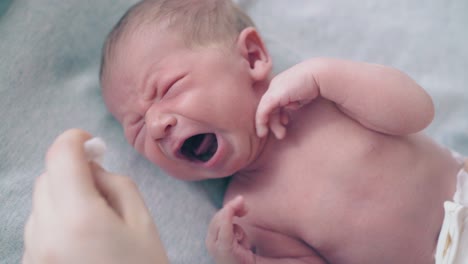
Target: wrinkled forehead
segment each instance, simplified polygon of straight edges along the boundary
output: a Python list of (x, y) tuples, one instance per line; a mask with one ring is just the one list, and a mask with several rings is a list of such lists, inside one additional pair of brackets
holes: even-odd
[(102, 90), (102, 94), (105, 104), (108, 109), (114, 116), (119, 122), (122, 122), (122, 118), (125, 113), (127, 108), (126, 104), (136, 96), (136, 92), (131, 88), (134, 87), (131, 83), (129, 79), (124, 76), (118, 74), (114, 74), (111, 70), (101, 81)]
[(125, 65), (132, 63), (132, 60), (141, 61), (150, 50), (151, 46), (150, 44), (156, 43), (159, 41), (164, 41), (164, 38), (156, 39), (156, 36), (161, 36), (164, 32), (152, 30), (146, 26), (142, 27), (128, 28), (111, 39), (107, 45), (105, 52), (105, 70), (103, 73), (103, 79), (111, 79), (114, 77), (115, 73), (122, 69)]
[(101, 79), (101, 83), (104, 99), (108, 108), (117, 118), (125, 108), (126, 101), (132, 100), (139, 93), (138, 89), (142, 87), (142, 83), (150, 71), (154, 72), (160, 66), (170, 57), (188, 49), (179, 34), (176, 34), (160, 28), (150, 27), (145, 27), (134, 31), (123, 36), (116, 42), (107, 59), (106, 66)]
[(124, 113), (126, 101), (135, 96), (139, 69), (144, 57), (143, 54), (147, 52), (143, 49), (144, 37), (140, 34), (133, 34), (121, 38), (113, 44), (112, 50), (108, 54), (106, 65), (101, 77), (102, 94), (106, 105), (110, 112), (120, 121), (121, 117)]

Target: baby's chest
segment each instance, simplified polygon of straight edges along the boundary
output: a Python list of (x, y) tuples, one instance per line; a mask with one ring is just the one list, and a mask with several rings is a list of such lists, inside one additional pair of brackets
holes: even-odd
[[(295, 256), (299, 257), (323, 255), (328, 259), (334, 259), (335, 252), (339, 251), (348, 259), (355, 255), (352, 251), (353, 245), (358, 245), (372, 241), (381, 241), (380, 237), (368, 236), (363, 238), (362, 234), (369, 228), (378, 230), (381, 223), (390, 224), (389, 218), (381, 206), (377, 207), (368, 200), (371, 194), (368, 189), (371, 183), (354, 185), (354, 181), (348, 182), (349, 177), (341, 172), (345, 165), (333, 166), (313, 164), (314, 160), (307, 162), (292, 161), (269, 171), (267, 175), (259, 174), (246, 180), (239, 178), (234, 178), (226, 194), (227, 200), (239, 195), (244, 196), (249, 213), (245, 216), (235, 220), (244, 229), (249, 239), (251, 246), (260, 255), (274, 257)], [(389, 236), (393, 232), (387, 225), (384, 229)], [(373, 223), (365, 226), (359, 223)], [(353, 170), (347, 169), (348, 173)]]

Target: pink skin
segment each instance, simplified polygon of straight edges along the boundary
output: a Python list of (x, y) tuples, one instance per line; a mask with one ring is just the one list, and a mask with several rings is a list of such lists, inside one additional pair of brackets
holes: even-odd
[[(153, 28), (146, 28), (117, 44), (116, 54), (111, 60), (111, 69), (103, 81), (104, 98), (109, 109), (123, 126), (127, 140), (144, 156), (173, 176), (186, 180), (196, 180), (228, 176), (250, 165), (260, 153), (266, 140), (256, 136), (254, 117), (258, 103), (268, 86), (271, 67), (271, 61), (257, 32), (253, 29), (244, 30), (234, 45), (228, 47), (222, 46), (196, 47), (188, 48), (176, 34)], [(186, 139), (201, 133), (215, 133), (219, 147), (214, 156), (207, 162), (189, 160), (180, 153), (180, 148)]]
[[(433, 113), (431, 98), (407, 76), (391, 68), (370, 64), (328, 59), (304, 61), (270, 80), (271, 60), (257, 32), (251, 28), (242, 31), (232, 46), (210, 45), (188, 48), (176, 34), (155, 28), (142, 28), (121, 41), (117, 46), (102, 84), (105, 101), (109, 109), (123, 126), (127, 140), (143, 155), (173, 176), (186, 180), (217, 178), (235, 174), (226, 192), (225, 207), (218, 212), (210, 227), (211, 236), (210, 246), (212, 255), (232, 259), (232, 264), (255, 258), (255, 263), (325, 263), (325, 259), (332, 263), (433, 263), (433, 251), (443, 218), (443, 202), (453, 197), (456, 174), (461, 167), (446, 150), (418, 132), (430, 123)], [(216, 134), (218, 145), (217, 153), (208, 162), (192, 161), (179, 154), (181, 146), (188, 138), (201, 133)], [(281, 109), (304, 103), (309, 103), (287, 118), (281, 114)], [(259, 138), (255, 129), (263, 136), (266, 124), (279, 140), (271, 136)], [(212, 143), (204, 140), (194, 152), (204, 152)], [(242, 209), (244, 202), (251, 210), (247, 213)], [(251, 245), (256, 248), (256, 255), (249, 251)], [(256, 113), (258, 118), (259, 127), (254, 126)]]

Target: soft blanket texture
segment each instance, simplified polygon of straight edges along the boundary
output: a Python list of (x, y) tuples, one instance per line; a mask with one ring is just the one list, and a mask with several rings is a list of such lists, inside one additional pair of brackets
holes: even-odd
[[(137, 154), (125, 141), (120, 127), (107, 112), (100, 96), (98, 78), (100, 50), (105, 34), (134, 0), (0, 0), (0, 111), (1, 115), (0, 136), (0, 263), (19, 263), (21, 258), (23, 226), (31, 208), (31, 194), (35, 177), (43, 171), (43, 158), (48, 146), (59, 133), (70, 127), (82, 128), (104, 139), (109, 146), (103, 164), (112, 171), (131, 176), (139, 186), (158, 226), (172, 263), (212, 263), (203, 245), (208, 223), (221, 203), (225, 181), (213, 181), (197, 183), (187, 183), (172, 179)], [(426, 131), (438, 141), (464, 154), (468, 154), (468, 0), (379, 0), (348, 1), (344, 0), (239, 0), (240, 4), (252, 15), (264, 37), (275, 61), (276, 72), (281, 70), (300, 60), (313, 56), (331, 56), (391, 65), (405, 71), (429, 91), (436, 104), (436, 119)]]

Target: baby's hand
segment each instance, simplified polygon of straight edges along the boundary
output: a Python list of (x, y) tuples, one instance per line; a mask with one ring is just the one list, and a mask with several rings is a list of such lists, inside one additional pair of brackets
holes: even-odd
[(286, 126), (289, 121), (287, 110), (296, 110), (317, 97), (319, 93), (318, 87), (311, 72), (306, 63), (302, 63), (294, 66), (273, 78), (268, 89), (261, 99), (256, 112), (256, 128), (258, 137), (263, 137), (267, 135), (269, 128), (273, 132), (277, 139), (281, 139), (285, 137), (286, 131)]
[(208, 250), (215, 260), (217, 264), (244, 264), (255, 263), (255, 254), (249, 249), (249, 245), (244, 230), (238, 225), (233, 223), (233, 219), (235, 216), (240, 217), (247, 215), (247, 211), (243, 197), (239, 196), (228, 202), (214, 217), (210, 224), (206, 242)]

